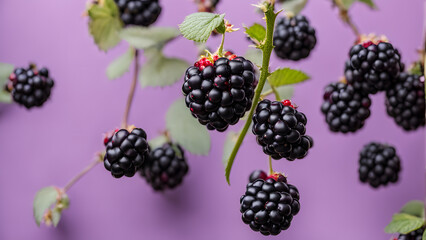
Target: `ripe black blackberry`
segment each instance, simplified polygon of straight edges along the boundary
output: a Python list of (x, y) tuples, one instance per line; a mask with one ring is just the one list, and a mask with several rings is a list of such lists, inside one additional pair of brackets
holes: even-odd
[(307, 119), (303, 113), (296, 110), (289, 100), (284, 100), (283, 102), (273, 101), (266, 99), (258, 103), (255, 114), (253, 116), (253, 126), (252, 131), (256, 136), (258, 144), (262, 146), (264, 153), (277, 160), (283, 158), (285, 158), (290, 161), (303, 158), (308, 154), (308, 150), (314, 145), (311, 136), (305, 135)]
[(296, 187), (285, 182), (271, 178), (266, 180), (259, 179), (247, 184), (245, 193), (240, 200), (240, 211), (242, 214), (242, 219), (245, 224), (249, 225), (252, 230), (257, 231), (264, 235), (278, 235), (281, 231), (289, 228), (293, 217), (298, 214), (300, 207), (299, 199), (300, 199), (299, 193)]
[(355, 132), (363, 127), (366, 119), (370, 116), (370, 111), (371, 101), (367, 94), (360, 91), (355, 90), (353, 86), (338, 82), (329, 84), (325, 89), (325, 92), (323, 96), (324, 101), (321, 107), (321, 110), (324, 115), (330, 130), (334, 132), (343, 132), (341, 133)]
[(400, 234), (398, 238), (398, 240), (422, 240), (422, 236), (424, 231), (425, 231), (425, 228), (421, 227), (423, 228), (418, 229), (407, 234)]
[(415, 130), (419, 127), (425, 125), (425, 94), (424, 77), (418, 75), (414, 75), (406, 73), (401, 73), (398, 78), (398, 82), (386, 91), (386, 102), (387, 112), (389, 116), (393, 117), (397, 125), (401, 126), (405, 131)]
[(399, 156), (397, 155), (394, 147), (376, 142), (371, 142), (363, 147), (360, 153), (359, 166), (359, 175), (360, 181), (366, 183), (370, 184), (374, 188), (378, 188), (380, 185), (385, 186), (389, 183), (394, 183), (398, 181), (398, 175), (401, 169)]
[(152, 24), (156, 21), (162, 10), (161, 6), (159, 4), (158, 0), (113, 0), (116, 2), (120, 12), (120, 16), (125, 26), (129, 25), (148, 26)]
[(226, 130), (228, 126), (236, 124), (239, 120), (251, 107), (254, 94), (254, 89), (257, 84), (255, 77), (254, 67), (252, 63), (244, 58), (233, 55), (226, 57), (212, 59), (202, 58), (195, 65), (188, 68), (185, 74), (185, 80), (182, 89), (184, 95), (186, 96), (185, 101), (192, 114), (201, 124), (206, 125), (209, 130), (215, 130), (222, 132)]
[(273, 42), (275, 47), (274, 50), (278, 57), (282, 59), (287, 59), (297, 61), (308, 57), (311, 51), (315, 46), (317, 41), (315, 29), (310, 25), (306, 17), (301, 15), (297, 15), (289, 18), (282, 18), (278, 20), (274, 34)]
[(31, 64), (28, 68), (16, 68), (13, 73), (9, 77), (9, 82), (6, 83), (5, 87), (6, 91), (11, 92), (13, 100), (29, 109), (36, 106), (39, 107), (43, 105), (47, 100), (50, 96), (52, 87), (54, 86), (54, 80), (49, 77), (49, 72), (47, 68), (43, 68), (38, 71), (35, 65)]
[(130, 177), (134, 176), (136, 172), (142, 165), (147, 158), (149, 153), (149, 149), (147, 141), (147, 136), (144, 130), (139, 128), (135, 128), (130, 131), (123, 129), (116, 131), (113, 136), (104, 140), (106, 147), (106, 153), (104, 159), (104, 167), (116, 178), (120, 178), (123, 176)]
[(258, 179), (261, 179), (266, 180), (268, 176), (264, 171), (260, 170), (256, 170), (252, 172), (249, 177), (249, 182), (253, 182)]
[(154, 149), (149, 155), (148, 159), (144, 163), (142, 167), (139, 172), (153, 188), (154, 190), (159, 191), (167, 189), (172, 189), (180, 185), (188, 171), (188, 167), (184, 153), (183, 149), (179, 145), (175, 145), (167, 143), (161, 147)]
[(214, 12), (218, 3), (219, 3), (219, 0), (195, 0), (195, 1), (198, 6), (198, 11), (201, 12)]
[(348, 82), (348, 84), (353, 85), (356, 90), (364, 91), (365, 93), (372, 94), (388, 89), (395, 83), (399, 74), (403, 69), (403, 65), (401, 62), (401, 58), (398, 50), (394, 48), (391, 43), (379, 41), (380, 42), (373, 43), (373, 41), (367, 41), (360, 44), (358, 44), (352, 47), (349, 53), (350, 59), (346, 64), (345, 69), (345, 76)]

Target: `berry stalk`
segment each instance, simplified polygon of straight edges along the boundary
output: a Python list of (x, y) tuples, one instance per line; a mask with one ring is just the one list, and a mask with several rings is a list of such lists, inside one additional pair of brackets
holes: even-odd
[(339, 9), (340, 17), (344, 23), (345, 23), (350, 27), (354, 34), (357, 38), (361, 35), (360, 32), (356, 26), (353, 22), (351, 18), (348, 13), (348, 11), (344, 6), (342, 0), (333, 0), (335, 4)]
[(274, 172), (272, 165), (272, 159), (270, 155), (269, 158), (268, 162), (269, 168), (269, 175), (272, 175)]
[[(248, 116), (253, 116), (253, 114), (258, 103), (265, 83), (270, 74), (269, 69), (269, 64), (271, 55), (273, 48), (273, 36), (276, 18), (278, 14), (274, 12), (274, 8), (273, 3), (267, 3), (266, 6), (262, 6), (265, 14), (266, 28), (266, 38), (264, 43), (258, 47), (263, 51), (263, 60), (261, 70), (261, 74), (258, 85), (256, 89), (252, 105)], [(229, 185), (230, 183), (229, 176), (234, 160), (252, 122), (252, 118), (249, 117), (246, 122), (239, 136), (235, 145), (227, 162), (226, 171), (226, 179)]]
[(78, 174), (67, 183), (63, 189), (64, 194), (65, 193), (79, 180), (92, 169), (99, 163), (103, 161), (103, 154), (99, 154), (97, 159), (95, 160), (87, 166)]
[(135, 50), (134, 61), (134, 75), (131, 84), (127, 101), (126, 107), (125, 109), (121, 127), (122, 129), (126, 129), (128, 125), (128, 119), (130, 111), (130, 110), (133, 100), (136, 87), (138, 75), (139, 75), (139, 67), (138, 54), (138, 50)]

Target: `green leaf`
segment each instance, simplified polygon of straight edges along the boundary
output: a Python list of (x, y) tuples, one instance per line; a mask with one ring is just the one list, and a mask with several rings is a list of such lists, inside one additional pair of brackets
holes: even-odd
[(208, 131), (205, 126), (201, 125), (191, 114), (189, 109), (186, 107), (184, 99), (180, 98), (171, 105), (166, 115), (166, 127), (173, 141), (181, 146), (188, 151), (194, 154), (203, 155), (207, 155), (210, 150), (210, 136)]
[(371, 8), (373, 9), (377, 9), (377, 7), (373, 1), (374, 0), (357, 0), (359, 1), (366, 4)]
[(245, 27), (246, 31), (245, 32), (250, 38), (255, 40), (260, 43), (265, 39), (266, 35), (266, 31), (265, 27), (257, 23), (256, 23), (251, 26), (247, 28), (248, 27)]
[(117, 6), (113, 0), (106, 0), (101, 4), (93, 4), (88, 10), (88, 14), (90, 18), (89, 23), (89, 30), (94, 39), (95, 42), (101, 50), (106, 51), (114, 47), (120, 42), (120, 38), (119, 33), (122, 28), (122, 23), (119, 16), (119, 12)]
[(271, 85), (276, 87), (286, 85), (299, 83), (307, 80), (311, 78), (305, 73), (301, 71), (293, 69), (287, 68), (281, 68), (279, 69), (278, 69), (273, 72), (272, 73), (269, 78), (269, 82)]
[(124, 73), (128, 72), (131, 64), (135, 55), (135, 49), (131, 47), (130, 47), (127, 52), (116, 59), (107, 67), (107, 69), (106, 73), (109, 79), (112, 80), (121, 77)]
[(422, 240), (426, 240), (426, 229), (423, 233)]
[(349, 9), (356, 0), (341, 0), (342, 3), (344, 8), (347, 10), (349, 10)]
[(424, 212), (425, 208), (424, 207), (424, 203), (421, 201), (415, 200), (409, 202), (405, 205), (403, 207), (400, 212), (415, 216), (422, 218), (424, 218), (425, 213)]
[(200, 13), (195, 13), (187, 16), (183, 22), (179, 26), (181, 32), (185, 38), (198, 42), (206, 42), (210, 36), (212, 31), (216, 29), (220, 31), (224, 28), (224, 20), (225, 14), (216, 14), (204, 12), (198, 12)]
[(162, 146), (162, 145), (168, 141), (167, 137), (163, 134), (160, 135), (150, 140), (149, 141), (149, 145), (151, 148), (151, 150), (153, 150), (157, 148)]
[(7, 103), (11, 103), (12, 101), (11, 94), (8, 92), (4, 90), (5, 83), (6, 84), (9, 80), (8, 79), (10, 74), (13, 72), (14, 68), (15, 67), (11, 64), (4, 63), (0, 63), (0, 102)]
[(225, 144), (224, 142), (223, 155), (222, 162), (223, 162), (225, 169), (234, 146), (236, 144), (239, 134), (239, 133), (233, 131), (229, 131), (226, 137)]
[(178, 58), (169, 58), (164, 56), (160, 50), (154, 48), (145, 51), (146, 59), (145, 63), (142, 67), (139, 76), (139, 80), (142, 86), (142, 87), (151, 86), (150, 87), (171, 85), (180, 80), (189, 65), (186, 61)]
[(58, 224), (60, 220), (61, 216), (61, 212), (58, 210), (56, 209), (52, 211), (52, 222), (54, 227), (56, 227)]
[(282, 7), (284, 10), (284, 12), (290, 12), (296, 15), (304, 8), (307, 2), (307, 0), (286, 0), (285, 2), (284, 0)]
[(148, 27), (150, 28), (143, 27), (133, 26), (131, 27), (127, 27), (121, 31), (120, 36), (123, 40), (127, 41), (130, 45), (138, 49), (146, 49), (151, 48), (157, 46), (162, 46), (166, 43), (174, 39), (180, 35), (179, 29), (172, 27)]
[(262, 50), (255, 48), (250, 48), (246, 51), (245, 56), (245, 58), (251, 61), (252, 63), (258, 65), (256, 66), (261, 66), (262, 64), (263, 58), (263, 54)]
[(404, 213), (400, 213), (398, 214), (394, 214), (394, 215), (391, 222), (386, 226), (385, 231), (387, 233), (399, 233), (406, 234), (408, 233), (416, 230), (423, 226), (424, 222), (424, 220), (418, 217), (414, 216)]
[(52, 205), (56, 203), (58, 195), (58, 192), (55, 187), (51, 186), (49, 187), (45, 187), (38, 191), (34, 199), (33, 208), (34, 219), (39, 227), (43, 219), (43, 217), (45, 213), (51, 206)]

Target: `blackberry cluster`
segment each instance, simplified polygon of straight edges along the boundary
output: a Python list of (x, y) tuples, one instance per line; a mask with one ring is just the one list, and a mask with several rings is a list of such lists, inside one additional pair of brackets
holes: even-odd
[(104, 167), (116, 178), (120, 178), (123, 176), (130, 177), (134, 176), (137, 171), (148, 157), (149, 151), (149, 147), (147, 141), (147, 136), (144, 130), (139, 128), (135, 128), (130, 132), (125, 129), (118, 130), (113, 136), (105, 141), (106, 149), (106, 153), (104, 159)]
[(277, 160), (283, 158), (285, 158), (290, 161), (303, 158), (308, 154), (308, 150), (313, 146), (313, 139), (309, 136), (305, 135), (306, 130), (307, 118), (303, 113), (296, 110), (289, 100), (285, 100), (282, 102), (266, 100), (260, 101), (253, 116), (253, 126), (252, 131), (256, 136), (258, 144), (262, 146), (264, 153)]
[(167, 189), (172, 189), (178, 186), (183, 180), (188, 171), (188, 167), (184, 153), (183, 149), (178, 145), (174, 145), (169, 143), (165, 143), (162, 147), (157, 148), (150, 152), (148, 159), (143, 163), (142, 167), (139, 172), (153, 188), (154, 190), (159, 191)]
[(398, 181), (398, 175), (401, 169), (399, 156), (396, 155), (396, 151), (394, 147), (387, 145), (375, 142), (371, 142), (363, 147), (360, 153), (359, 166), (359, 177), (361, 182), (368, 183), (374, 188), (377, 188), (381, 185), (385, 186), (389, 183), (394, 183)]
[(395, 119), (396, 124), (400, 126), (406, 131), (415, 130), (419, 127), (425, 125), (425, 93), (424, 78), (418, 75), (414, 75), (406, 73), (400, 73), (397, 83), (386, 91), (386, 106), (388, 115)]
[(37, 71), (35, 65), (30, 65), (29, 68), (19, 68), (15, 69), (13, 73), (9, 77), (9, 82), (5, 86), (6, 91), (10, 92), (14, 101), (24, 106), (29, 109), (35, 106), (39, 107), (43, 105), (47, 100), (50, 96), (52, 87), (54, 86), (54, 80), (49, 77), (49, 72), (47, 68), (43, 68)]
[(161, 6), (159, 4), (158, 0), (114, 0), (119, 8), (121, 20), (123, 21), (124, 25), (133, 25), (144, 26), (146, 27), (152, 24), (156, 21), (162, 10)]
[(424, 231), (425, 231), (425, 228), (421, 228), (406, 234), (400, 234), (398, 238), (398, 240), (422, 240), (422, 236)]
[(198, 6), (198, 11), (201, 12), (214, 12), (218, 3), (219, 3), (219, 0), (195, 0), (195, 1)]
[(278, 57), (282, 59), (287, 59), (297, 61), (308, 57), (311, 51), (315, 46), (317, 41), (315, 29), (310, 25), (306, 17), (301, 15), (297, 15), (290, 18), (282, 18), (278, 20), (274, 34), (273, 43), (275, 47), (274, 50)]
[(260, 170), (256, 170), (252, 172), (249, 177), (249, 182), (253, 182), (258, 179), (261, 179), (266, 180), (268, 176), (264, 171)]
[(213, 62), (205, 58), (202, 59), (193, 66), (188, 68), (185, 74), (185, 80), (182, 89), (184, 95), (186, 96), (185, 101), (192, 114), (201, 124), (206, 125), (209, 130), (215, 130), (222, 132), (226, 130), (228, 126), (236, 124), (239, 120), (251, 107), (254, 94), (254, 89), (256, 86), (254, 67), (252, 63), (244, 58), (232, 55), (228, 58), (219, 58)]
[(345, 76), (349, 84), (355, 86), (353, 87), (357, 90), (363, 91), (368, 94), (373, 94), (390, 88), (396, 81), (399, 74), (403, 69), (403, 65), (401, 62), (401, 58), (398, 50), (393, 47), (393, 45), (387, 42), (380, 42), (376, 44), (371, 41), (368, 41), (361, 44), (358, 44), (352, 47), (349, 54), (350, 58), (345, 67)]
[(242, 219), (245, 224), (249, 225), (252, 230), (257, 231), (264, 235), (278, 235), (281, 231), (289, 228), (293, 217), (300, 211), (299, 193), (296, 187), (283, 181), (277, 181), (272, 178), (266, 179), (268, 180), (259, 179), (252, 182), (247, 185), (245, 194), (240, 198), (240, 211), (242, 214)]
[(325, 89), (325, 92), (323, 98), (324, 101), (321, 107), (321, 110), (324, 115), (330, 130), (334, 132), (341, 132), (343, 133), (354, 132), (362, 128), (366, 119), (370, 116), (370, 111), (371, 101), (368, 95), (360, 91), (356, 91), (353, 86), (338, 82), (329, 84)]

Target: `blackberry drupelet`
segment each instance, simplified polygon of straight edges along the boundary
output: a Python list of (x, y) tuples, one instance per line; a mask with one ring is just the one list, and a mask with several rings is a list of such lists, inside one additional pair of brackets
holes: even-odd
[(116, 178), (121, 178), (122, 176), (133, 177), (138, 169), (140, 168), (149, 155), (149, 147), (147, 141), (147, 136), (144, 130), (139, 128), (135, 128), (130, 131), (123, 129), (116, 131), (111, 138), (106, 138), (104, 142), (106, 146), (106, 153), (104, 159), (104, 167)]
[(394, 147), (376, 142), (371, 142), (363, 147), (360, 153), (359, 166), (359, 175), (360, 181), (366, 183), (370, 184), (373, 188), (377, 188), (382, 185), (385, 186), (389, 183), (394, 183), (398, 181), (398, 175), (401, 169), (399, 156), (397, 155)]
[(142, 167), (139, 172), (153, 188), (154, 190), (159, 191), (167, 189), (172, 189), (176, 187), (181, 184), (188, 171), (188, 167), (184, 153), (183, 149), (179, 145), (175, 145), (167, 143), (161, 147), (154, 149), (149, 155), (148, 159), (144, 163)]
[(266, 179), (268, 180), (259, 179), (247, 184), (245, 193), (240, 200), (240, 211), (242, 214), (242, 219), (245, 224), (249, 225), (252, 230), (257, 231), (264, 235), (278, 235), (283, 230), (287, 230), (290, 226), (293, 216), (297, 215), (300, 209), (299, 197), (299, 192), (295, 186), (286, 183), (282, 181), (278, 181), (272, 178)]
[(54, 86), (54, 80), (49, 77), (49, 72), (47, 68), (43, 68), (39, 70), (37, 70), (35, 65), (31, 64), (28, 68), (16, 68), (12, 74), (10, 74), (8, 83), (6, 83), (5, 89), (10, 92), (14, 101), (19, 104), (24, 106), (28, 109), (36, 106), (39, 107), (43, 105), (47, 100), (50, 96), (52, 87)]
[(415, 130), (419, 127), (425, 125), (425, 94), (424, 77), (418, 75), (414, 75), (406, 73), (401, 73), (398, 78), (398, 82), (386, 91), (386, 106), (388, 115), (394, 118), (396, 124), (400, 126), (407, 131)]
[(330, 84), (325, 88), (325, 92), (323, 96), (324, 101), (321, 107), (321, 110), (324, 115), (330, 130), (334, 132), (343, 132), (341, 133), (355, 132), (363, 127), (366, 119), (370, 116), (370, 111), (371, 101), (367, 94), (365, 94), (361, 91), (355, 90), (353, 86), (339, 82)]
[(418, 229), (407, 234), (400, 234), (398, 238), (398, 240), (422, 240), (422, 236), (424, 231), (425, 231), (425, 228), (421, 227), (423, 228)]
[(303, 113), (296, 110), (289, 100), (284, 100), (283, 102), (273, 101), (266, 99), (259, 102), (254, 115), (253, 116), (253, 126), (252, 131), (256, 136), (258, 144), (262, 146), (264, 153), (277, 160), (283, 158), (285, 158), (290, 161), (303, 158), (308, 154), (308, 150), (313, 146), (313, 139), (309, 136), (305, 135), (306, 130), (307, 118)]
[(253, 182), (258, 179), (261, 179), (266, 180), (268, 176), (264, 171), (260, 170), (256, 170), (252, 172), (249, 177), (249, 182)]
[(130, 25), (135, 25), (142, 26), (146, 27), (152, 24), (156, 21), (162, 10), (161, 6), (159, 4), (158, 0), (114, 0), (119, 8), (121, 20), (122, 20), (125, 26)]
[(306, 17), (301, 15), (297, 15), (290, 18), (282, 18), (278, 20), (274, 34), (273, 43), (275, 47), (274, 50), (278, 57), (282, 59), (287, 59), (297, 61), (308, 57), (311, 51), (315, 46), (317, 41), (315, 29), (310, 25)]
[(201, 124), (206, 125), (209, 130), (215, 130), (222, 132), (226, 130), (228, 126), (236, 124), (239, 120), (251, 107), (254, 94), (254, 89), (257, 84), (255, 77), (255, 70), (253, 64), (248, 60), (242, 57), (238, 57), (231, 55), (226, 58), (213, 57), (213, 59), (203, 58), (187, 69), (184, 83), (182, 87), (183, 94), (186, 96), (185, 101), (192, 114)]
[(380, 91), (383, 91), (391, 87), (396, 81), (399, 74), (403, 69), (403, 65), (401, 62), (401, 58), (398, 50), (394, 48), (391, 43), (381, 41), (374, 43), (371, 41), (367, 41), (360, 44), (358, 44), (352, 47), (349, 54), (350, 58), (345, 67), (345, 76), (348, 82), (348, 84), (353, 85), (356, 90), (359, 90), (369, 94), (374, 94)]

